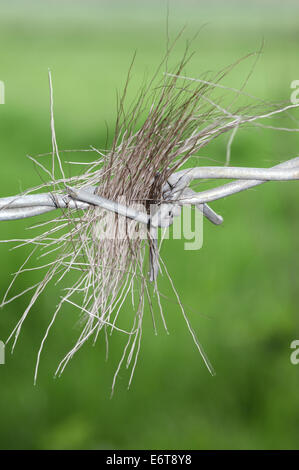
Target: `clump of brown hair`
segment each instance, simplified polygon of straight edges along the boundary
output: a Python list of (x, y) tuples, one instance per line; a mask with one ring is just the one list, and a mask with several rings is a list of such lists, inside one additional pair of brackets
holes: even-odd
[[(59, 364), (56, 373), (61, 374), (69, 361), (90, 337), (96, 341), (102, 329), (108, 350), (109, 334), (116, 330), (127, 335), (128, 339), (114, 377), (112, 389), (121, 366), (125, 360), (127, 367), (131, 366), (130, 386), (140, 349), (145, 301), (149, 305), (155, 330), (155, 302), (167, 331), (157, 280), (155, 280), (153, 293), (146, 270), (146, 254), (153, 242), (149, 230), (146, 239), (138, 235), (133, 238), (128, 235), (139, 223), (114, 215), (114, 223), (107, 227), (105, 240), (98, 235), (102, 229), (106, 212), (98, 207), (85, 210), (63, 209), (59, 216), (35, 226), (45, 228), (44, 232), (21, 243), (33, 244), (33, 250), (15, 276), (3, 300), (2, 306), (32, 289), (34, 293), (25, 311), (9, 338), (14, 338), (14, 347), (24, 321), (33, 305), (52, 280), (59, 284), (70, 272), (77, 278), (64, 290), (40, 346), (35, 373), (36, 380), (40, 357), (46, 338), (62, 306), (67, 302), (79, 310), (81, 331), (76, 343)], [(84, 172), (77, 176), (65, 177), (55, 134), (52, 83), (50, 74), (51, 106), (51, 124), (53, 149), (50, 170), (36, 158), (32, 160), (47, 173), (50, 181), (34, 189), (49, 188), (55, 193), (64, 194), (67, 185), (82, 189), (96, 186), (96, 193), (115, 202), (123, 197), (127, 205), (139, 204), (148, 214), (150, 204), (158, 205), (164, 200), (163, 187), (170, 176), (200, 150), (221, 134), (236, 129), (265, 115), (254, 114), (246, 115), (250, 107), (236, 107), (236, 99), (243, 91), (231, 90), (235, 96), (230, 104), (224, 106), (218, 90), (229, 92), (220, 82), (233, 66), (227, 68), (214, 76), (203, 79), (182, 78), (184, 69), (190, 57), (187, 49), (182, 59), (173, 72), (164, 74), (161, 81), (156, 83), (159, 70), (149, 84), (145, 85), (129, 109), (125, 111), (125, 100), (131, 72), (130, 68), (123, 95), (119, 102), (113, 143), (111, 150), (104, 152), (92, 147), (96, 160), (84, 166)], [(56, 253), (56, 258), (41, 267), (46, 273), (38, 284), (9, 299), (8, 294), (18, 276), (25, 271), (30, 258), (39, 254), (40, 258)], [(182, 304), (163, 260), (159, 257), (159, 269), (166, 273), (190, 332), (208, 368), (212, 369), (189, 322)], [(121, 327), (120, 314), (125, 303), (130, 296), (132, 301), (131, 318), (126, 320), (132, 324), (127, 330)], [(117, 230), (124, 222), (126, 237), (117, 237)], [(161, 65), (165, 64), (168, 57), (168, 52)], [(143, 118), (146, 108), (147, 116)]]

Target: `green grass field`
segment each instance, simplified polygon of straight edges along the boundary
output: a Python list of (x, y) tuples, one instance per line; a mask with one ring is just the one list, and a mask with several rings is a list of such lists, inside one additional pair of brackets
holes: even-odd
[[(215, 378), (209, 375), (193, 343), (174, 298), (164, 304), (170, 335), (166, 335), (160, 323), (158, 336), (154, 336), (149, 311), (146, 316), (140, 357), (131, 389), (127, 391), (128, 373), (122, 369), (113, 400), (109, 399), (112, 380), (124, 343), (123, 336), (112, 336), (109, 359), (106, 363), (104, 341), (84, 347), (75, 357), (60, 379), (52, 379), (56, 367), (78, 333), (76, 312), (66, 307), (52, 330), (43, 353), (38, 384), (33, 386), (34, 365), (39, 345), (58, 299), (59, 291), (54, 285), (37, 303), (25, 323), (14, 354), (7, 353), (6, 364), (0, 366), (0, 449), (233, 449), (298, 448), (299, 419), (298, 414), (299, 367), (290, 363), (290, 342), (299, 337), (299, 317), (298, 304), (299, 230), (298, 183), (272, 183), (212, 204), (224, 217), (224, 226), (216, 227), (204, 222), (204, 245), (200, 251), (183, 251), (183, 240), (165, 242), (162, 254), (185, 306), (192, 324), (216, 371)], [(6, 104), (0, 106), (0, 151), (1, 161), (0, 196), (12, 195), (40, 183), (41, 175), (26, 156), (50, 151), (48, 68), (52, 70), (57, 139), (60, 149), (102, 147), (106, 144), (106, 122), (109, 129), (108, 144), (111, 140), (116, 113), (116, 92), (122, 90), (133, 54), (137, 52), (128, 94), (128, 101), (134, 97), (145, 75), (150, 77), (161, 60), (166, 48), (166, 2), (88, 2), (27, 2), (10, 4), (0, 1), (0, 80), (5, 82)], [(187, 68), (188, 76), (197, 76), (206, 71), (217, 71), (265, 44), (246, 89), (248, 93), (273, 102), (290, 102), (291, 81), (299, 78), (298, 6), (292, 2), (199, 2), (169, 2), (169, 32), (172, 39), (186, 23), (186, 29), (171, 55), (173, 63), (180, 59), (186, 40), (204, 25), (191, 47), (196, 53)], [(298, 134), (250, 127), (238, 132), (232, 147), (232, 165), (269, 166), (298, 154)], [(9, 245), (0, 244), (0, 293), (2, 297), (14, 273), (24, 259), (27, 250), (9, 251)], [(24, 296), (0, 310), (0, 339), (5, 340), (24, 310), (29, 297)], [(26, 237), (26, 228), (34, 221), (1, 222), (0, 239)], [(226, 86), (240, 87), (251, 69), (253, 58), (240, 64), (224, 81)], [(228, 135), (201, 151), (201, 155), (224, 163)], [(38, 272), (23, 275), (19, 289), (38, 281)], [(167, 279), (161, 279), (161, 291), (169, 294)], [(272, 125), (285, 125), (282, 119), (268, 121)], [(122, 314), (131, 315), (131, 309)]]

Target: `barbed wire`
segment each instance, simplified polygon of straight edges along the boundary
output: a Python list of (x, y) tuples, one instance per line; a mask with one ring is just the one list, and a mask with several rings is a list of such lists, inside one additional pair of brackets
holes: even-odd
[[(223, 221), (221, 216), (211, 209), (207, 203), (232, 195), (270, 181), (288, 181), (299, 180), (299, 156), (270, 168), (226, 167), (198, 167), (181, 170), (172, 174), (162, 188), (162, 200), (151, 205), (156, 207), (155, 214), (150, 215), (115, 201), (108, 199), (96, 194), (97, 186), (88, 186), (83, 189), (78, 189), (65, 184), (65, 193), (60, 192), (53, 192), (25, 195), (19, 195), (0, 198), (0, 221), (8, 221), (36, 216), (58, 209), (72, 209), (85, 210), (95, 206), (147, 225), (149, 224), (155, 227), (166, 227), (171, 225), (174, 216), (179, 215), (181, 205), (195, 205), (213, 224), (220, 225)], [(208, 190), (200, 192), (193, 191), (189, 186), (191, 182), (198, 179), (235, 179), (237, 180)]]

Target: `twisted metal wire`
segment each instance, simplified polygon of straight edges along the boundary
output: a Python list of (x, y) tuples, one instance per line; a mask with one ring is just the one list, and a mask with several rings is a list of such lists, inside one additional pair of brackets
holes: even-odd
[[(290, 181), (299, 179), (299, 156), (270, 168), (222, 167), (200, 167), (182, 170), (172, 174), (162, 188), (163, 198), (154, 215), (149, 215), (122, 204), (105, 198), (95, 194), (96, 186), (91, 186), (81, 189), (65, 186), (66, 194), (56, 193), (43, 193), (31, 195), (22, 195), (0, 198), (0, 221), (21, 219), (43, 214), (61, 208), (80, 209), (85, 210), (91, 207), (99, 206), (104, 209), (154, 227), (166, 227), (171, 225), (174, 216), (179, 214), (178, 208), (189, 204), (194, 205), (213, 223), (219, 226), (223, 221), (222, 217), (212, 210), (206, 203), (220, 199), (270, 181)], [(236, 179), (236, 181), (197, 193), (188, 187), (191, 182), (196, 179)]]

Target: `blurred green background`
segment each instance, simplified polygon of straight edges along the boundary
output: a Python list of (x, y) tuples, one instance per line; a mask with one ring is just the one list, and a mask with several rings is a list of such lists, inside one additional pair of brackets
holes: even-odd
[[(65, 308), (49, 337), (42, 357), (38, 385), (33, 387), (33, 374), (37, 350), (60, 292), (54, 285), (34, 307), (23, 328), (14, 355), (7, 354), (5, 365), (0, 366), (0, 448), (9, 449), (293, 449), (298, 447), (299, 419), (298, 405), (299, 367), (290, 363), (290, 342), (299, 337), (298, 291), (299, 229), (298, 187), (296, 183), (272, 183), (213, 204), (226, 220), (222, 227), (204, 224), (204, 245), (200, 251), (183, 251), (183, 241), (167, 241), (163, 248), (163, 255), (196, 332), (216, 370), (216, 377), (209, 376), (193, 343), (175, 301), (163, 303), (171, 335), (166, 335), (161, 326), (157, 337), (153, 334), (149, 312), (146, 316), (140, 357), (131, 389), (127, 390), (128, 372), (121, 370), (113, 400), (109, 398), (112, 378), (124, 344), (124, 337), (116, 335), (112, 340), (109, 359), (106, 363), (103, 340), (93, 347), (89, 343), (77, 354), (60, 379), (52, 379), (57, 363), (69, 349), (78, 330), (73, 308)], [(122, 90), (130, 62), (136, 49), (137, 54), (128, 95), (133, 98), (144, 77), (154, 72), (165, 51), (167, 6), (166, 1), (61, 1), (0, 1), (0, 79), (6, 83), (6, 104), (0, 106), (1, 196), (13, 195), (40, 182), (40, 175), (26, 156), (50, 151), (48, 68), (52, 71), (54, 90), (57, 141), (61, 149), (105, 146), (107, 122), (110, 143), (116, 114), (116, 91)], [(214, 2), (169, 0), (169, 34), (172, 39), (186, 23), (186, 31), (173, 52), (172, 61), (180, 60), (187, 38), (205, 24), (192, 46), (196, 53), (187, 69), (189, 76), (197, 76), (208, 70), (217, 71), (264, 44), (263, 51), (247, 86), (247, 92), (273, 102), (290, 101), (290, 82), (299, 78), (299, 5), (289, 1)], [(249, 128), (238, 131), (232, 147), (232, 165), (269, 166), (298, 154), (298, 134)], [(0, 294), (4, 294), (12, 276), (25, 257), (27, 250), (9, 251), (9, 245), (0, 244)], [(0, 311), (0, 338), (5, 340), (30, 299), (25, 295)], [(1, 239), (21, 238), (27, 235), (26, 229), (34, 220), (0, 224)], [(201, 151), (201, 155), (224, 162), (228, 135)], [(241, 86), (252, 65), (249, 59), (223, 81), (228, 86)], [(19, 290), (39, 280), (38, 271), (22, 277)], [(161, 290), (167, 292), (167, 280), (161, 279)], [(282, 118), (268, 124), (284, 125)], [(80, 156), (88, 161), (89, 153)], [(123, 315), (131, 315), (129, 308)]]

